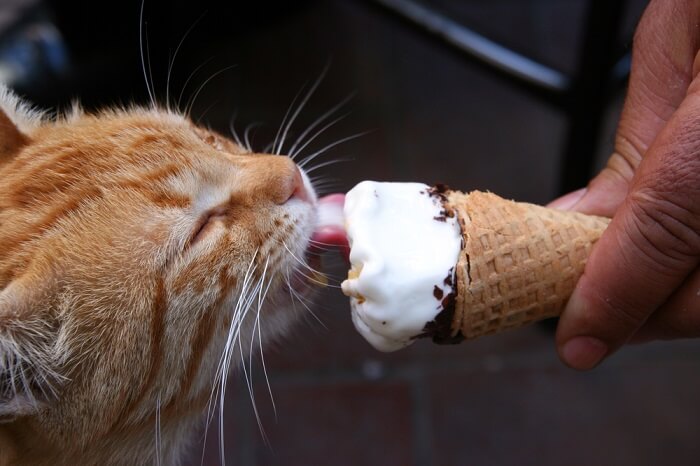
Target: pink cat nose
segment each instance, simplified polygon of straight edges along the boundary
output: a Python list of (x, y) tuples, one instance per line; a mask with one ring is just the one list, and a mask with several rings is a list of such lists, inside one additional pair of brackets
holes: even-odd
[(310, 201), (310, 197), (307, 189), (304, 182), (301, 172), (299, 168), (295, 166), (293, 174), (293, 179), (291, 189), (291, 193), (287, 201), (295, 198), (304, 201)]

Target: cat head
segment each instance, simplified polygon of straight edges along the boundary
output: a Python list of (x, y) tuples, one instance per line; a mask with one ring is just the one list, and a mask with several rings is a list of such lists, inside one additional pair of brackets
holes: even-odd
[(14, 422), (33, 418), (32, 430), (45, 427), (54, 442), (70, 434), (78, 446), (114, 432), (128, 432), (143, 424), (152, 428), (157, 406), (162, 422), (201, 411), (208, 401), (216, 379), (225, 378), (226, 366), (286, 329), (296, 312), (290, 297), (310, 289), (303, 263), (316, 220), (317, 198), (305, 174), (286, 156), (257, 154), (170, 111), (147, 109), (112, 110), (90, 115), (75, 111), (64, 117), (51, 119), (29, 109), (5, 89), (0, 92), (0, 419)]

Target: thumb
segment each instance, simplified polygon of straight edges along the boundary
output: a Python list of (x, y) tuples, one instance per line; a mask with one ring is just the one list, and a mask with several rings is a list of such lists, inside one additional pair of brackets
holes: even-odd
[(618, 209), (610, 225), (594, 248), (581, 278), (560, 320), (557, 332), (557, 343), (560, 355), (566, 364), (578, 369), (590, 369), (630, 339), (654, 311), (661, 307), (698, 265), (700, 258), (700, 139), (696, 136), (700, 123), (700, 96), (691, 95), (687, 97), (651, 146), (632, 180), (627, 196)]

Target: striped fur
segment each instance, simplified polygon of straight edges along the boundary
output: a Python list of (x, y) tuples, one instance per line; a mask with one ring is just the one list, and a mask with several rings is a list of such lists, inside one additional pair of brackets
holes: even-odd
[[(232, 325), (240, 325), (238, 346), (248, 353), (259, 313), (263, 341), (282, 333), (294, 319), (286, 277), (299, 267), (296, 258), (303, 257), (315, 220), (315, 195), (303, 176), (309, 199), (292, 196), (299, 183), (299, 170), (288, 157), (252, 154), (227, 139), (196, 126), (182, 116), (167, 111), (138, 109), (107, 111), (91, 116), (76, 111), (69, 117), (51, 120), (29, 109), (5, 90), (0, 91), (0, 106), (0, 464), (156, 464), (156, 423), (159, 419), (161, 464), (176, 464), (186, 440), (206, 409)], [(261, 294), (267, 290), (266, 305), (259, 311), (253, 291)]]

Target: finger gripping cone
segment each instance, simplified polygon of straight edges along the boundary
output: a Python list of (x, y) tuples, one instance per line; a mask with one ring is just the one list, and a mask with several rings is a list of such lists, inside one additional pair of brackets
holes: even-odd
[(456, 270), (457, 291), (451, 328), (451, 338), (460, 337), (469, 339), (494, 333), (560, 314), (580, 277), (591, 249), (609, 223), (609, 219), (572, 212), (560, 211), (531, 204), (509, 201), (491, 193), (447, 191), (445, 206), (457, 215), (462, 230), (463, 242)]

